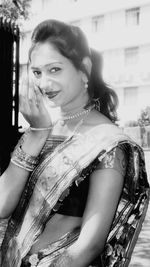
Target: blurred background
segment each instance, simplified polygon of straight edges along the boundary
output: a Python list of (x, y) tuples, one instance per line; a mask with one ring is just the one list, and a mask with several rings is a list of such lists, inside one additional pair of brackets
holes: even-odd
[[(19, 80), (25, 75), (27, 66), (28, 56), (28, 50), (30, 46), (30, 40), (31, 34), (35, 26), (41, 21), (47, 19), (57, 19), (80, 27), (85, 33), (88, 39), (90, 46), (96, 49), (101, 53), (103, 60), (103, 75), (104, 79), (116, 92), (119, 98), (118, 117), (118, 124), (137, 142), (143, 147), (145, 155), (147, 173), (150, 181), (150, 35), (149, 31), (150, 21), (150, 0), (0, 0), (0, 26), (10, 32), (10, 25), (13, 32), (13, 52), (14, 62), (12, 68), (13, 69), (12, 84), (13, 89), (11, 99), (6, 95), (1, 96), (1, 102), (2, 104), (9, 100), (10, 106), (10, 111), (7, 106), (0, 111), (1, 120), (5, 119), (3, 124), (4, 134), (5, 136), (5, 129), (9, 130), (13, 133), (12, 129), (15, 128), (15, 133), (21, 128), (27, 127), (27, 123), (18, 111), (18, 102)], [(144, 224), (132, 257), (130, 267), (150, 267), (150, 207), (149, 209)], [(10, 150), (7, 145), (7, 140), (1, 144), (1, 161), (5, 162), (9, 155), (5, 152)], [(2, 79), (8, 69), (7, 64), (1, 63), (1, 75), (0, 79), (2, 84), (6, 84), (7, 78), (2, 83)], [(0, 46), (3, 39), (3, 34), (0, 37)], [(13, 21), (19, 25), (14, 27)], [(6, 17), (4, 25), (2, 22)], [(6, 64), (6, 70), (3, 69)], [(12, 23), (9, 23), (10, 19)], [(1, 56), (3, 56), (0, 50)]]

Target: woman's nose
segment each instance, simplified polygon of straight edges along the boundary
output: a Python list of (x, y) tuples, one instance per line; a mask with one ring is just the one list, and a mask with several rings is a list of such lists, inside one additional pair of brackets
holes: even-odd
[(45, 75), (42, 75), (39, 81), (39, 86), (42, 90), (46, 90), (45, 89), (47, 85), (47, 79)]
[(45, 92), (50, 91), (51, 87), (51, 81), (44, 75), (43, 75), (40, 80), (39, 82), (39, 86), (41, 90), (41, 91), (45, 93)]

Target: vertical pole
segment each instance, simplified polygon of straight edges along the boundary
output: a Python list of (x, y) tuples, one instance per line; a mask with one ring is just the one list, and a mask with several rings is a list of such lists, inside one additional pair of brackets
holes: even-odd
[(18, 26), (13, 23), (9, 20), (9, 21), (5, 18), (0, 18), (0, 83), (1, 87), (0, 94), (0, 121), (1, 125), (0, 138), (0, 168), (1, 174), (5, 170), (9, 162), (11, 152), (16, 143), (18, 139), (18, 111), (19, 107), (18, 106), (19, 102), (18, 98), (19, 82), (19, 30)]

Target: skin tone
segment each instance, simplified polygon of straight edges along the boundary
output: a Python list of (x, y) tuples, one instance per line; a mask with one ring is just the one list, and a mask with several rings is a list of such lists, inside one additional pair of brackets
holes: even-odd
[[(76, 113), (78, 109), (87, 103), (89, 98), (87, 90), (84, 85), (87, 80), (86, 74), (76, 69), (70, 60), (61, 55), (52, 45), (46, 43), (38, 44), (33, 50), (31, 55), (29, 84), (24, 83), (20, 98), (20, 110), (26, 119), (32, 127), (49, 127), (52, 123), (52, 119), (50, 114), (45, 105), (45, 93), (46, 95), (46, 101), (49, 100), (49, 106), (55, 108), (60, 107), (61, 114), (72, 114)], [(90, 178), (90, 188), (87, 202), (83, 218), (74, 217), (57, 214), (52, 219), (47, 225), (42, 235), (40, 241), (32, 247), (32, 252), (37, 251), (42, 245), (42, 247), (49, 243), (49, 240), (53, 241), (66, 232), (79, 225), (81, 226), (81, 232), (78, 240), (67, 250), (72, 259), (72, 263), (71, 267), (82, 267), (87, 266), (96, 255), (99, 255), (102, 250), (114, 216), (116, 208), (123, 186), (123, 178), (121, 174), (115, 170), (111, 169), (105, 169), (94, 171)], [(29, 172), (18, 167), (10, 163), (7, 169), (1, 177), (0, 182), (0, 216), (3, 218), (10, 216), (16, 206), (29, 175)], [(49, 134), (49, 131), (31, 131), (29, 134), (22, 147), (24, 151), (31, 155), (37, 156), (40, 152)], [(107, 123), (112, 123), (98, 112), (93, 110), (85, 120), (80, 131), (84, 131), (98, 124)], [(67, 134), (74, 129), (74, 127), (81, 118), (69, 122), (64, 126), (56, 125), (51, 133), (55, 134)], [(90, 73), (91, 66), (89, 60), (84, 59), (85, 66)], [(11, 194), (11, 203), (8, 201)]]

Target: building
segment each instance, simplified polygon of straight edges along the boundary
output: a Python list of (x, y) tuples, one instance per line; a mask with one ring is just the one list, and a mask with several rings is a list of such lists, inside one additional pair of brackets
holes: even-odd
[(114, 88), (118, 95), (119, 99), (119, 107), (118, 112), (120, 120), (120, 124), (124, 124), (125, 122), (137, 119), (142, 109), (150, 104), (150, 36), (149, 32), (150, 18), (150, 0), (32, 0), (31, 11), (32, 13), (31, 20), (24, 24), (25, 36), (21, 43), (21, 55), (20, 60), (22, 73), (25, 69), (27, 58), (27, 49), (29, 46), (30, 42), (29, 42), (31, 31), (38, 22), (48, 18), (53, 18), (68, 22), (74, 25), (80, 26), (87, 35), (90, 45), (98, 50), (102, 53), (104, 62), (103, 75), (107, 83)]

